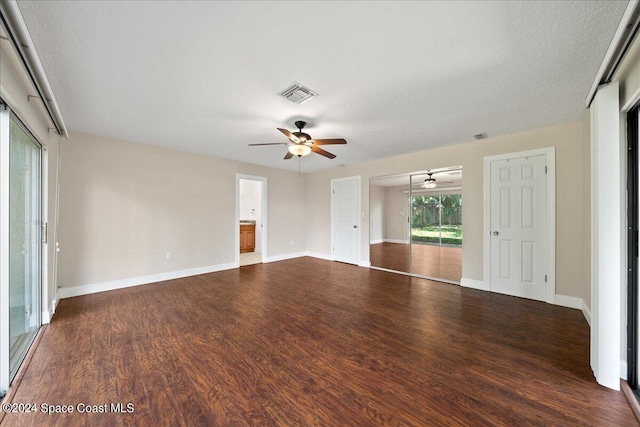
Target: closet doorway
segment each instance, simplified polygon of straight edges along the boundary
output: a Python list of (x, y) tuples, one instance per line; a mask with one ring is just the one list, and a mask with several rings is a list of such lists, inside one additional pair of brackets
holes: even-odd
[(383, 269), (456, 284), (460, 283), (462, 272), (462, 166), (456, 166), (425, 171), (370, 178), (370, 259), (372, 268)]

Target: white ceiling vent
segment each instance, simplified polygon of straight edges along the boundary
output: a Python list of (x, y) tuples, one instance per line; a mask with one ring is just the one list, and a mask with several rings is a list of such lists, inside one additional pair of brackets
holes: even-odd
[(474, 135), (474, 139), (478, 140), (487, 139), (488, 137), (486, 133), (482, 133)]
[(280, 93), (280, 95), (292, 102), (296, 104), (301, 104), (307, 101), (318, 94), (310, 89), (296, 82), (295, 81), (292, 85)]

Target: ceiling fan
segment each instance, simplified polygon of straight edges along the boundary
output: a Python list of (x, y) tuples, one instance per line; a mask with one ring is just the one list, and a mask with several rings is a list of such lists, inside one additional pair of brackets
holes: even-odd
[(428, 177), (427, 180), (426, 178), (421, 186), (421, 187), (429, 189), (432, 189), (436, 187), (437, 186), (436, 181), (436, 179), (432, 177), (433, 173), (427, 173)]
[(453, 181), (438, 181), (438, 183), (436, 183), (436, 179), (431, 175), (433, 175), (438, 172), (427, 172), (428, 178), (424, 179), (423, 183), (413, 185), (413, 187), (419, 188), (432, 189), (436, 188), (438, 184), (452, 184), (455, 182)]
[(299, 157), (305, 156), (311, 153), (312, 151), (331, 159), (337, 156), (318, 147), (320, 145), (347, 144), (346, 140), (341, 138), (335, 139), (312, 139), (309, 134), (302, 132), (302, 130), (306, 125), (306, 121), (296, 121), (294, 125), (298, 128), (298, 132), (291, 132), (282, 128), (276, 128), (281, 132), (289, 139), (289, 143), (269, 143), (247, 144), (251, 146), (280, 145), (288, 145), (288, 151), (284, 158), (285, 159), (290, 159), (295, 155)]

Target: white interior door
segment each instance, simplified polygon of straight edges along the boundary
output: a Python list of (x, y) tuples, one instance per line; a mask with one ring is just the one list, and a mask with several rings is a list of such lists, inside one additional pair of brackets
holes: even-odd
[(350, 177), (352, 178), (336, 179), (331, 181), (331, 208), (332, 256), (334, 260), (354, 264), (359, 264), (360, 232), (360, 177)]
[(544, 155), (533, 156), (491, 161), (490, 228), (491, 291), (521, 297), (544, 301), (546, 296), (545, 247), (546, 223), (545, 201), (546, 197), (546, 172)]

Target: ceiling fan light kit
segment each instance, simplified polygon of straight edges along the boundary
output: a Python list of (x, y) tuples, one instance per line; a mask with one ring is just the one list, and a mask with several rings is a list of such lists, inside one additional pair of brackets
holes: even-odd
[(294, 155), (301, 157), (301, 156), (305, 156), (311, 153), (312, 149), (308, 146), (303, 144), (293, 144), (288, 147), (289, 152)]
[(428, 178), (424, 180), (423, 184), (420, 186), (427, 189), (431, 189), (436, 188), (437, 184), (436, 183), (436, 179), (432, 177), (433, 173), (428, 173)]
[(336, 157), (335, 155), (318, 147), (320, 145), (347, 144), (347, 141), (341, 138), (329, 139), (312, 139), (309, 134), (302, 132), (302, 129), (306, 126), (306, 122), (302, 121), (296, 121), (294, 125), (298, 128), (298, 132), (291, 132), (286, 129), (276, 128), (289, 139), (289, 143), (271, 143), (249, 144), (249, 146), (280, 145), (288, 145), (288, 151), (284, 158), (286, 160), (292, 158), (294, 155), (300, 157), (310, 154), (312, 151), (325, 157), (332, 159)]

